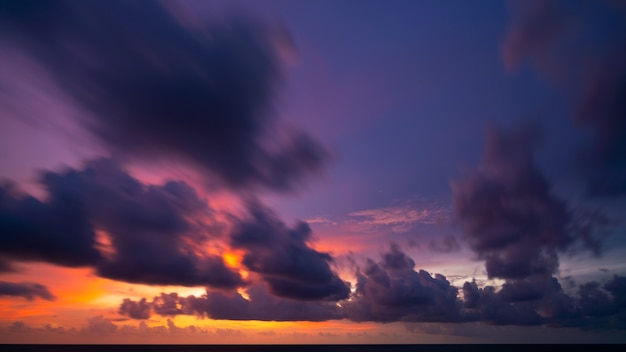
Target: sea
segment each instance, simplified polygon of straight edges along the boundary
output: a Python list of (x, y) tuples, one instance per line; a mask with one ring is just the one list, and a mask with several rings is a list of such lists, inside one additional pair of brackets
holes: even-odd
[[(292, 351), (312, 352), (316, 351), (327, 352), (372, 352), (376, 351), (387, 352), (403, 352), (407, 351), (424, 352), (468, 352), (472, 351), (489, 352), (511, 352), (518, 351), (533, 352), (553, 350), (559, 347), (554, 345), (537, 345), (519, 344), (503, 345), (491, 344), (487, 345), (471, 344), (453, 344), (449, 345), (443, 344), (430, 345), (426, 344), (403, 345), (396, 344), (392, 345), (62, 345), (58, 344), (52, 345), (16, 345), (0, 344), (0, 351), (19, 352), (23, 351), (52, 352), (135, 352), (151, 351), (160, 352), (216, 352), (220, 351), (231, 352), (254, 352), (277, 351), (281, 352)], [(582, 345), (577, 344), (575, 348), (579, 351), (594, 351), (598, 350), (623, 351), (624, 345)]]

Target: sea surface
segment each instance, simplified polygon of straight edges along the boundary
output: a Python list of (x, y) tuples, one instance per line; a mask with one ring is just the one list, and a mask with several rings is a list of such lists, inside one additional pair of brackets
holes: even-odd
[[(308, 352), (318, 351), (327, 352), (372, 352), (376, 351), (389, 352), (402, 352), (406, 351), (427, 352), (443, 352), (447, 351), (458, 352), (480, 351), (493, 352), (501, 352), (524, 351), (530, 352), (545, 351), (553, 351), (559, 346), (549, 345), (528, 345), (524, 344), (506, 345), (495, 345), (461, 344), (447, 345), (443, 344), (431, 345), (422, 344), (414, 345), (14, 345), (0, 344), (0, 350), (16, 352), (26, 351), (67, 352), (136, 352), (143, 351), (170, 352), (216, 352), (220, 351), (231, 352), (299, 351)], [(577, 345), (577, 350), (588, 351), (602, 350), (623, 351), (625, 345), (595, 345), (583, 346)]]

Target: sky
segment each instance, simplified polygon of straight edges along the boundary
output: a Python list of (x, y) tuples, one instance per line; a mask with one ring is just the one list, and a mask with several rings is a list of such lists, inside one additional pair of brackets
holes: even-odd
[(0, 0), (0, 341), (7, 343), (252, 343), (626, 343), (626, 2), (617, 0), (575, 1), (340, 0), (262, 1), (24, 1)]

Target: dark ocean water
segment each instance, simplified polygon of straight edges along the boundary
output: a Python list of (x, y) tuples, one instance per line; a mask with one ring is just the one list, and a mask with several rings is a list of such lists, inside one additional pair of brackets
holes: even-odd
[[(419, 345), (0, 345), (0, 350), (19, 352), (23, 351), (76, 352), (127, 352), (151, 351), (162, 352), (216, 352), (220, 351), (233, 352), (295, 351), (311, 352), (315, 351), (330, 352), (372, 352), (376, 351), (393, 352), (415, 351), (420, 352), (442, 352), (446, 351), (459, 352), (479, 351), (496, 352), (526, 351), (530, 352), (555, 350), (559, 346), (549, 345), (478, 345), (474, 344), (464, 345), (457, 344), (453, 345), (424, 345)], [(624, 345), (593, 345), (585, 346), (577, 345), (579, 351), (593, 351), (597, 350), (624, 351)]]

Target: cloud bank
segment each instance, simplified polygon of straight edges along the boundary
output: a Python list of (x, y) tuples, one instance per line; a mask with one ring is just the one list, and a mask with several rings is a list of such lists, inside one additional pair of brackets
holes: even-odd
[(399, 249), (396, 245), (392, 245), (389, 252), (383, 253), (378, 261), (368, 259), (358, 272), (356, 288), (349, 298), (337, 302), (307, 301), (274, 295), (268, 285), (259, 284), (248, 287), (245, 296), (240, 293), (212, 291), (198, 297), (192, 295), (184, 297), (176, 293), (162, 293), (151, 300), (145, 298), (138, 300), (124, 299), (117, 312), (134, 319), (148, 319), (153, 315), (168, 317), (179, 315), (190, 315), (215, 319), (281, 321), (320, 321), (344, 319), (357, 322), (433, 322), (442, 323), (481, 322), (493, 325), (513, 325), (524, 326), (535, 325), (626, 329), (626, 308), (624, 304), (626, 292), (626, 277), (615, 275), (605, 283), (591, 282), (579, 286), (577, 292), (566, 294), (556, 278), (536, 275), (530, 280), (506, 282), (501, 288), (491, 286), (479, 287), (475, 281), (465, 282), (461, 289), (451, 285), (445, 276), (415, 269), (414, 261)]

